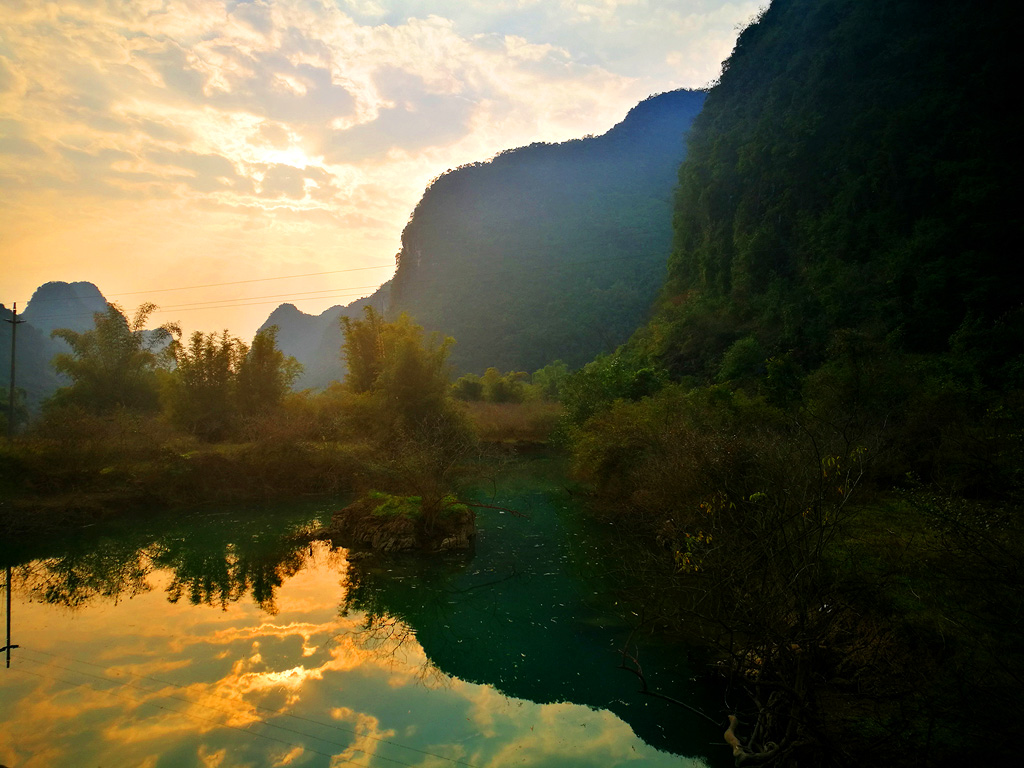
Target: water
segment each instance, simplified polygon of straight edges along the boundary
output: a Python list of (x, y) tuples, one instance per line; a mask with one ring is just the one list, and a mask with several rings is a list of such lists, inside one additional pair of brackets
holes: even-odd
[[(64, 541), (47, 542), (34, 552), (4, 553), (13, 566), (12, 666), (0, 670), (0, 764), (16, 768), (36, 766), (432, 766), (703, 766), (699, 758), (720, 735), (684, 710), (638, 693), (637, 679), (617, 668), (631, 630), (620, 607), (608, 603), (602, 560), (607, 537), (575, 509), (546, 462), (523, 462), (474, 495), (482, 502), (514, 508), (530, 517), (481, 508), (474, 553), (442, 556), (355, 557), (324, 542), (302, 543), (297, 534), (326, 520), (341, 501), (187, 513), (166, 513), (87, 529)], [(678, 650), (646, 641), (638, 648), (648, 674), (665, 691), (700, 704), (700, 695)]]

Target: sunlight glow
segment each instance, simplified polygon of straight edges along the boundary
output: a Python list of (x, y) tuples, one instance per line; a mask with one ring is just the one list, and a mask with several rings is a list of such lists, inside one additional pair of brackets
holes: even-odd
[[(160, 286), (223, 282), (238, 271), (261, 278), (389, 262), (399, 248), (401, 231), (427, 183), (446, 170), (534, 141), (560, 141), (606, 131), (640, 100), (660, 91), (702, 85), (715, 77), (735, 38), (735, 26), (756, 11), (758, 2), (610, 3), (570, 8), (562, 4), (438, 2), (428, 14), (402, 0), (365, 4), (296, 0), (227, 4), (219, 0), (188, 0), (184, 7), (159, 3), (41, 5), (27, 0), (10, 0), (0, 38), (0, 231), (5, 270), (0, 302), (25, 304), (33, 290), (46, 281), (91, 281), (108, 296)], [(195, 329), (229, 328), (248, 339), (273, 307), (206, 310), (174, 318)], [(303, 301), (302, 309), (319, 313), (334, 301)]]

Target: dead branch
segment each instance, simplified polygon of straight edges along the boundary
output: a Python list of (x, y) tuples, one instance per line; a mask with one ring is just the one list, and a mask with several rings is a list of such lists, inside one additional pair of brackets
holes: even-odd
[[(634, 674), (640, 681), (642, 694), (657, 698), (687, 709), (716, 725), (720, 722), (706, 714), (699, 709), (687, 703), (650, 689), (638, 660), (624, 648), (620, 652), (622, 660), (619, 668)], [(627, 658), (634, 665), (630, 668), (626, 663)]]

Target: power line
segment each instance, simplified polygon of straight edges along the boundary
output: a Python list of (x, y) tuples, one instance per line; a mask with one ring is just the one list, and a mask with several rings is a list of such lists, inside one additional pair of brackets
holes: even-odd
[[(116, 292), (109, 294), (111, 297), (147, 294), (172, 291), (188, 290), (211, 287), (217, 287), (259, 282), (263, 282), (313, 276), (317, 276), (391, 267), (391, 264), (302, 274), (290, 275), (217, 283), (127, 292)], [(637, 260), (634, 256), (614, 256), (591, 259), (585, 259), (555, 263), (548, 268), (548, 272), (568, 266), (614, 261)], [(516, 267), (510, 266), (503, 268), (474, 272), (475, 277), (488, 276), (505, 273)], [(34, 299), (34, 304), (65, 301), (62, 299)], [(285, 296), (312, 292), (301, 292), (297, 294), (280, 294)]]
[[(200, 302), (196, 305), (184, 304), (166, 308), (158, 307), (154, 310), (154, 314), (173, 312), (180, 312), (200, 310), (228, 309), (232, 308), (270, 304), (280, 304), (280, 301), (255, 301), (246, 303), (226, 304), (215, 303), (215, 306), (199, 306)], [(319, 300), (337, 298), (349, 298), (355, 296), (367, 296), (363, 290), (354, 292), (333, 294), (322, 296), (312, 296), (301, 298), (304, 294), (280, 294), (279, 298), (291, 298), (295, 302)], [(93, 317), (93, 312), (79, 312), (64, 314), (47, 315), (32, 319), (37, 320), (53, 320), (83, 318)], [(247, 300), (243, 297), (234, 301), (242, 302)], [(233, 301), (228, 298), (220, 301)]]
[[(336, 298), (359, 295), (368, 290), (378, 288), (378, 286), (355, 286), (351, 288), (332, 289), (297, 293), (250, 297), (239, 297), (235, 299), (222, 299), (203, 302), (193, 302), (176, 305), (162, 306), (157, 306), (154, 311), (164, 312), (172, 310), (230, 308), (234, 306), (249, 306), (247, 303), (232, 304), (223, 302), (247, 302), (251, 299), (289, 298), (295, 301), (309, 301)], [(74, 313), (42, 315), (35, 320), (80, 317), (91, 317), (95, 312), (78, 312)], [(271, 303), (275, 302), (253, 301), (252, 304)], [(340, 290), (348, 292), (344, 293), (335, 293)], [(315, 293), (327, 295), (306, 295)]]
[(376, 285), (364, 285), (341, 289), (326, 289), (322, 290), (248, 297), (240, 297), (236, 299), (223, 299), (200, 302), (189, 302), (178, 305), (161, 306), (157, 309), (166, 310), (178, 308), (212, 304), (218, 304), (229, 301), (247, 301), (251, 299), (264, 299), (297, 297), (306, 296), (307, 298), (301, 300), (310, 300), (322, 298), (333, 298), (333, 295), (321, 296), (315, 296), (311, 294), (334, 294), (337, 290), (358, 291), (376, 289), (380, 287)]
[[(165, 307), (158, 306), (153, 310), (154, 314), (166, 314), (205, 310), (231, 309), (282, 303), (276, 300), (266, 301), (250, 299), (289, 299), (294, 303), (332, 299), (370, 298), (365, 291), (373, 288), (378, 290), (384, 286), (365, 286), (279, 294), (263, 297), (243, 297), (187, 303)], [(177, 288), (159, 289), (167, 291), (241, 284), (315, 275), (323, 275), (379, 268), (374, 266), (299, 275), (284, 276)], [(632, 255), (561, 262), (552, 265), (545, 270), (530, 270), (534, 274), (544, 271), (553, 272), (575, 266), (595, 263), (636, 260)], [(76, 312), (51, 314), (32, 318), (31, 322), (82, 319), (90, 319), (95, 312)], [(508, 266), (503, 268), (475, 272), (474, 278), (488, 277), (508, 273), (514, 267)], [(32, 303), (63, 302), (57, 299), (41, 299)], [(328, 293), (332, 290), (347, 291), (339, 293)], [(315, 296), (309, 294), (322, 293), (327, 295)], [(334, 308), (330, 306), (325, 312)], [(128, 294), (111, 294), (116, 295), (132, 295)]]
[[(218, 287), (251, 283), (291, 279), (296, 278), (326, 275), (385, 268), (386, 267), (395, 268), (392, 264), (371, 266), (292, 275), (284, 275), (264, 278), (260, 278), (190, 286), (184, 286), (127, 292), (114, 292), (109, 294), (110, 297), (148, 294), (162, 292), (188, 290), (211, 287)], [(66, 299), (45, 298), (43, 299), (33, 299), (32, 303), (36, 304), (51, 303), (63, 303)]]
[(172, 291), (187, 290), (210, 287), (216, 287), (249, 283), (270, 281), (303, 277), (319, 276), (333, 274), (374, 269), (379, 269), (387, 267), (394, 268), (391, 264), (373, 266), (311, 273), (263, 278), (217, 283), (169, 288), (155, 289), (147, 291), (140, 291), (112, 293), (111, 296), (121, 296), (145, 294)]
[[(121, 296), (168, 291), (174, 291), (208, 287), (215, 287), (309, 276), (323, 275), (377, 268), (381, 267), (365, 267), (299, 275), (295, 275), (192, 286), (114, 294), (110, 296)], [(154, 312), (161, 313), (170, 312), (174, 307), (179, 311), (192, 311), (196, 309), (215, 309), (250, 306), (275, 302), (255, 302), (231, 304), (221, 303), (231, 301), (246, 302), (250, 299), (269, 298), (273, 297), (241, 297), (237, 299), (224, 299), (207, 302), (196, 302), (157, 308)], [(637, 260), (631, 256), (621, 256), (560, 262), (551, 266), (546, 270), (530, 269), (534, 273), (545, 271), (552, 272), (568, 267), (587, 264), (631, 260)], [(273, 295), (278, 298), (292, 298), (296, 301), (307, 301), (332, 298), (346, 298), (359, 293), (342, 293), (316, 297), (308, 294), (328, 291), (307, 291)], [(65, 319), (90, 317), (92, 313), (74, 313), (42, 316), (34, 319), (39, 320)], [(495, 269), (475, 272), (473, 276), (477, 278), (504, 274), (515, 268), (510, 266), (500, 269)], [(57, 299), (42, 299), (31, 302), (34, 304), (64, 301)], [(197, 305), (214, 303), (218, 306), (201, 307)], [(381, 286), (366, 286), (366, 290)], [(337, 290), (357, 290), (354, 288), (345, 288)]]

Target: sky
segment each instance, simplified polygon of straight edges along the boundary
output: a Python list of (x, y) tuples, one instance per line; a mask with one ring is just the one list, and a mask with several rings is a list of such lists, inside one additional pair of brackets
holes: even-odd
[(0, 0), (0, 303), (24, 308), (35, 287), (49, 281), (89, 281), (129, 312), (146, 300), (160, 306), (153, 323), (177, 322), (186, 330), (227, 330), (247, 341), (277, 305), (288, 301), (310, 315), (367, 295), (393, 275), (403, 229), (428, 183), (446, 171), (517, 146), (603, 134), (646, 96), (680, 88), (702, 88), (716, 80), (740, 30), (755, 16), (765, 0), (338, 0)]

